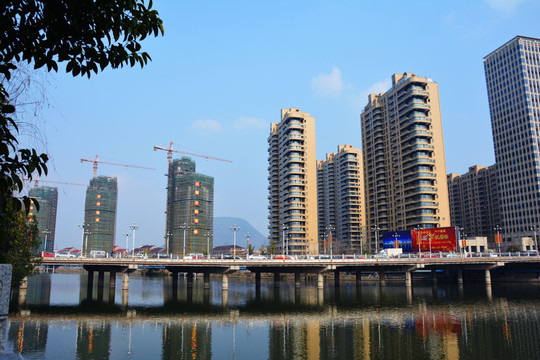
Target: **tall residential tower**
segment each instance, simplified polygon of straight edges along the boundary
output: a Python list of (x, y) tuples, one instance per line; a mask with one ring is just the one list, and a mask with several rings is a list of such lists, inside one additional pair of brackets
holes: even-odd
[[(348, 145), (338, 145), (338, 153), (328, 153), (325, 160), (317, 161), (318, 210), (319, 240), (319, 252), (327, 254), (331, 245), (333, 253), (360, 253), (365, 249), (362, 242), (366, 237), (366, 220), (364, 196), (363, 166), (361, 150)], [(333, 236), (332, 245), (329, 241), (330, 231)]]
[(29, 215), (34, 215), (37, 221), (40, 241), (39, 252), (43, 251), (52, 252), (54, 248), (58, 196), (58, 191), (56, 187), (41, 186), (29, 190), (29, 197), (36, 198), (39, 204), (39, 211), (35, 211), (33, 204), (31, 205)]
[(293, 255), (318, 254), (317, 182), (315, 131), (315, 119), (307, 113), (301, 112), (298, 108), (281, 109), (281, 123), (271, 123), (271, 132), (268, 138), (269, 166), (269, 239), (276, 244), (280, 252)]
[(179, 159), (175, 159), (169, 165), (167, 196), (167, 215), (166, 226), (167, 230), (166, 247), (168, 253), (182, 254), (197, 253), (206, 253), (213, 249), (213, 219), (214, 197), (214, 177), (199, 174), (195, 172), (195, 162), (188, 157), (183, 157)]
[[(366, 198), (366, 208), (371, 241), (383, 231), (411, 230), (416, 227), (425, 228), (450, 226), (450, 217), (443, 138), (438, 86), (433, 80), (410, 73), (392, 75), (392, 88), (383, 94), (370, 94), (369, 102), (361, 116)], [(380, 246), (373, 243), (375, 249)], [(379, 243), (382, 238), (378, 236)]]
[(116, 177), (97, 176), (91, 180), (86, 192), (85, 213), (86, 234), (83, 246), (83, 254), (87, 255), (93, 250), (112, 251), (115, 242), (116, 217), (118, 189)]
[(512, 241), (533, 234), (532, 228), (540, 226), (540, 58), (540, 39), (521, 36), (517, 36), (483, 58), (485, 71), (499, 186), (500, 207), (503, 239), (503, 245), (510, 245)]

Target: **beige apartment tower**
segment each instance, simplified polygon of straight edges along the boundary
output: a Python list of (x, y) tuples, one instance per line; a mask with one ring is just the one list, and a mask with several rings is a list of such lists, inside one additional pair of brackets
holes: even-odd
[[(361, 150), (350, 145), (338, 145), (338, 153), (328, 153), (325, 160), (317, 161), (318, 210), (319, 240), (319, 252), (325, 254), (360, 253), (366, 250), (361, 241), (367, 238), (366, 227), (366, 220), (364, 196), (363, 166)], [(331, 232), (332, 236), (332, 243), (328, 240)]]
[(361, 117), (366, 197), (366, 207), (371, 244), (374, 250), (381, 247), (375, 243), (375, 237), (381, 242), (381, 232), (450, 226), (450, 215), (438, 85), (433, 80), (410, 73), (392, 75), (392, 87), (385, 94), (371, 94)]
[(281, 109), (281, 123), (271, 123), (271, 132), (268, 138), (269, 166), (269, 240), (278, 246), (278, 252), (285, 254), (295, 255), (318, 254), (317, 184), (315, 129), (315, 118), (297, 108)]

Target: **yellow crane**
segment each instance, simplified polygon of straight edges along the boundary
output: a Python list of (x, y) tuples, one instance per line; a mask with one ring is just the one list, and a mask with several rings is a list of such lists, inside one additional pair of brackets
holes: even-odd
[(86, 162), (94, 163), (93, 164), (93, 176), (95, 179), (97, 172), (98, 163), (101, 164), (111, 165), (127, 167), (132, 167), (136, 168), (152, 170), (157, 170), (154, 168), (146, 167), (142, 166), (125, 164), (120, 163), (108, 162), (98, 160), (98, 156), (97, 154), (94, 160), (86, 159), (81, 159), (81, 163)]

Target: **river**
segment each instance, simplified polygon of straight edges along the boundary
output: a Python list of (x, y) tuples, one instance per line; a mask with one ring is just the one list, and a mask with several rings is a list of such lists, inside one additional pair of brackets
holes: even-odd
[(490, 289), (482, 283), (423, 285), (415, 282), (410, 292), (402, 282), (381, 287), (376, 283), (365, 283), (357, 287), (355, 283), (344, 281), (336, 289), (330, 281), (323, 290), (318, 290), (315, 282), (307, 282), (299, 289), (295, 289), (294, 279), (282, 281), (278, 289), (274, 288), (272, 279), (263, 279), (260, 291), (256, 291), (254, 281), (231, 278), (228, 292), (222, 292), (220, 282), (212, 280), (209, 289), (204, 289), (202, 278), (195, 278), (193, 290), (188, 291), (184, 279), (180, 278), (177, 296), (172, 295), (169, 277), (131, 275), (129, 292), (123, 295), (119, 280), (113, 297), (105, 287), (102, 301), (86, 299), (86, 275), (72, 274), (39, 274), (29, 278), (26, 300), (19, 310), (8, 317), (6, 333), (5, 353), (30, 359), (324, 359), (540, 359), (540, 289), (537, 283), (494, 283)]

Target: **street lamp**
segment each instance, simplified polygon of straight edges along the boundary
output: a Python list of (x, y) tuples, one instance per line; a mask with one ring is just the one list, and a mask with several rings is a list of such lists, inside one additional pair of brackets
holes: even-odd
[(166, 250), (168, 254), (171, 254), (170, 245), (170, 236), (171, 234), (169, 230), (167, 230), (165, 235), (166, 239)]
[(501, 255), (501, 244), (502, 240), (500, 234), (500, 230), (502, 230), (502, 228), (498, 225), (496, 225), (494, 229), (497, 233), (496, 234), (496, 243), (498, 244), (499, 254), (499, 258)]
[(535, 231), (534, 232), (534, 239), (535, 243), (536, 255), (539, 256), (538, 246), (537, 235), (536, 237), (536, 232), (538, 228), (537, 226), (533, 226), (532, 228), (531, 226), (531, 230)]
[(130, 224), (130, 228), (132, 231), (132, 259), (134, 256), (135, 238), (135, 233), (138, 228), (139, 228), (138, 224), (137, 226), (135, 221), (131, 226)]
[(328, 239), (328, 244), (330, 248), (330, 257), (332, 260), (333, 256), (333, 252), (332, 235), (332, 230), (335, 230), (335, 227), (331, 225), (330, 225), (325, 229), (329, 232)]
[(87, 225), (84, 220), (83, 223), (78, 225), (79, 229), (80, 227), (82, 231), (81, 246), (81, 257), (82, 257), (84, 253), (83, 251), (84, 247), (85, 230), (87, 227)]
[(128, 245), (129, 233), (127, 230), (124, 234), (124, 235), (126, 238), (126, 257), (129, 256), (127, 255), (129, 251), (128, 250)]
[(421, 240), (419, 234), (420, 229), (421, 229), (420, 225), (418, 225), (413, 229), (416, 231), (416, 235), (419, 249), (419, 257), (422, 258), (421, 253)]
[(371, 227), (371, 230), (374, 230), (375, 234), (375, 245), (376, 253), (378, 253), (378, 231), (381, 230), (379, 226), (378, 228), (378, 225), (375, 225)]
[(230, 229), (232, 232), (233, 230), (233, 261), (235, 261), (236, 257), (236, 232), (240, 230), (240, 227), (237, 227), (235, 223), (232, 228), (231, 226)]
[(282, 230), (282, 255), (285, 255), (285, 233), (288, 229), (289, 228), (285, 225), (283, 225)]
[(188, 227), (189, 226), (185, 223), (181, 225), (180, 228), (183, 229), (183, 260), (185, 260), (186, 238), (186, 230)]
[(209, 230), (207, 233), (207, 259), (210, 260), (209, 242), (209, 240), (211, 233)]
[(249, 257), (249, 242), (250, 236), (249, 232), (243, 237), (245, 237), (247, 242), (246, 253), (246, 259), (250, 258)]

